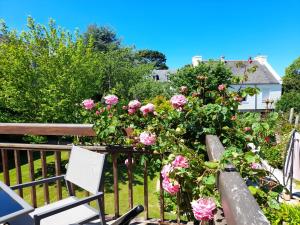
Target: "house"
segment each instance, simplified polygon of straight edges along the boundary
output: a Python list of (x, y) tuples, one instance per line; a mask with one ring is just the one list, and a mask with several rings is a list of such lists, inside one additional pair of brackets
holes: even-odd
[(164, 82), (169, 81), (169, 77), (171, 74), (175, 74), (177, 70), (172, 70), (168, 69), (164, 70), (160, 70), (154, 69), (156, 70), (153, 70), (151, 75), (154, 80), (156, 80)]
[[(250, 87), (254, 87), (260, 89), (260, 93), (256, 95), (252, 96), (248, 96), (244, 98), (239, 108), (240, 111), (263, 111), (268, 108), (269, 109), (274, 109), (276, 101), (281, 97), (282, 86), (282, 82), (280, 77), (277, 73), (268, 62), (266, 56), (259, 55), (252, 60), (251, 57), (248, 61), (242, 60), (225, 60), (223, 56), (221, 59), (231, 70), (234, 76), (243, 76), (246, 69), (252, 67), (256, 68), (255, 72), (251, 73), (247, 73), (248, 77), (247, 81), (243, 82), (243, 83), (231, 85), (231, 87), (235, 90), (242, 88)], [(201, 56), (193, 56), (192, 61), (193, 66), (197, 65), (203, 61)]]

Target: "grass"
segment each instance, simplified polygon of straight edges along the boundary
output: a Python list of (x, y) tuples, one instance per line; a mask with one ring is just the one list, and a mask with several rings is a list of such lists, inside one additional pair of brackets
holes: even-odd
[[(119, 192), (119, 205), (121, 214), (125, 213), (129, 208), (128, 199), (128, 186), (126, 169), (124, 163), (118, 162)], [(151, 177), (153, 178), (148, 177), (148, 182), (149, 214), (150, 218), (159, 218), (159, 199), (157, 189), (158, 176)], [(114, 213), (114, 200), (113, 185), (112, 166), (108, 162), (105, 175), (105, 210), (106, 214), (113, 215)], [(143, 205), (144, 199), (143, 174), (139, 168), (134, 168), (133, 175), (134, 173), (133, 192), (134, 205), (141, 204)], [(34, 159), (35, 179), (42, 179), (40, 154), (36, 151), (34, 154), (35, 161)], [(55, 172), (54, 161), (54, 154), (50, 154), (46, 156), (47, 166), (47, 176), (49, 177), (53, 176)], [(44, 201), (43, 185), (36, 186), (37, 203), (38, 207), (44, 205), (45, 199)], [(29, 166), (26, 160), (21, 167), (22, 175), (22, 182), (29, 182)], [(56, 188), (56, 184), (54, 183), (49, 186), (49, 192), (50, 202), (54, 202), (57, 201)], [(9, 172), (11, 185), (17, 184), (16, 179), (16, 168), (11, 168)], [(64, 165), (68, 162), (68, 153), (63, 151), (61, 155), (62, 161), (61, 169), (64, 174), (65, 169)], [(23, 197), (27, 202), (31, 203), (30, 187), (23, 190)], [(81, 198), (85, 196), (85, 192), (78, 190), (76, 192), (76, 196)], [(68, 196), (66, 187), (63, 184), (62, 192), (64, 198)], [(172, 214), (166, 213), (165, 214), (166, 219), (172, 219), (176, 217)], [(2, 173), (0, 173), (0, 180), (4, 179)], [(21, 155), (21, 160), (27, 157), (25, 155)], [(13, 162), (12, 158), (9, 159)], [(95, 203), (91, 205), (95, 205)]]

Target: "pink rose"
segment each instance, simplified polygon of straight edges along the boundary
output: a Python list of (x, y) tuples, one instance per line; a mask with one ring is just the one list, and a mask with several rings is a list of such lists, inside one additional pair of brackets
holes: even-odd
[(236, 116), (232, 116), (231, 119), (233, 121), (234, 121), (238, 118)]
[(187, 100), (184, 95), (174, 95), (170, 100), (170, 101), (172, 105), (175, 109), (181, 109), (187, 102)]
[(223, 84), (222, 84), (218, 86), (218, 90), (221, 91), (225, 90), (226, 86)]
[(146, 105), (141, 107), (140, 110), (143, 114), (144, 116), (151, 112), (154, 112), (155, 107), (154, 106), (152, 103), (150, 103), (146, 104)]
[(149, 133), (151, 132), (142, 132), (139, 137), (140, 138), (140, 142), (145, 145), (151, 145), (155, 144), (156, 140), (156, 135), (154, 134)]
[(141, 103), (137, 100), (133, 100), (129, 102), (128, 107), (131, 109), (137, 109), (141, 107)]
[(101, 114), (99, 113), (101, 112), (97, 110), (95, 113), (97, 115)]
[(254, 169), (260, 169), (261, 167), (262, 166), (258, 163), (251, 163), (251, 168)]
[(212, 199), (206, 198), (201, 198), (196, 201), (194, 201), (191, 203), (194, 216), (197, 220), (205, 220), (205, 221), (214, 219), (213, 218), (213, 212), (216, 208), (216, 204), (215, 203)]
[(178, 155), (172, 163), (173, 167), (177, 168), (175, 167), (184, 168), (188, 168), (189, 166), (187, 159), (183, 156), (182, 155)]
[(251, 128), (249, 127), (245, 127), (244, 130), (246, 132), (251, 131)]
[(105, 98), (104, 96), (105, 102), (107, 105), (114, 105), (118, 103), (118, 97), (114, 95), (107, 95)]
[(167, 178), (168, 178), (170, 172), (172, 172), (173, 168), (171, 164), (169, 164), (165, 165), (162, 169), (161, 174), (164, 179)]
[[(125, 162), (124, 162), (127, 167), (128, 167), (129, 163), (129, 161), (130, 160), (126, 159)], [(133, 164), (134, 164), (134, 160), (133, 157), (131, 161), (132, 163)]]
[(128, 114), (131, 115), (135, 113), (136, 111), (136, 109), (133, 109), (129, 108), (128, 110)]
[(124, 110), (127, 110), (129, 108), (126, 106), (122, 106), (123, 111)]
[(175, 180), (171, 180), (171, 179), (167, 177), (168, 178), (163, 179), (162, 185), (163, 189), (169, 193), (169, 194), (173, 195), (177, 193), (180, 189), (180, 184)]
[(82, 103), (85, 109), (89, 110), (93, 108), (95, 105), (94, 101), (91, 99), (87, 99), (82, 102)]

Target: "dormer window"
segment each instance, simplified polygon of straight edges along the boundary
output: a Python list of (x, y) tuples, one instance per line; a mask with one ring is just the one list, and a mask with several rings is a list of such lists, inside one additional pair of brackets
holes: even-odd
[(159, 75), (153, 75), (153, 79), (155, 80), (159, 80)]

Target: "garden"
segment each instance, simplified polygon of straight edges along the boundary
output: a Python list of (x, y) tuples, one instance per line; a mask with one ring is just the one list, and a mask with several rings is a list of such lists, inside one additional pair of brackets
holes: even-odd
[[(34, 19), (28, 18), (28, 30), (21, 33), (9, 30), (5, 23), (1, 24), (0, 61), (0, 122), (77, 123), (93, 124), (96, 134), (94, 138), (85, 138), (64, 139), (79, 145), (96, 145), (129, 147), (137, 151), (161, 154), (163, 158), (152, 157), (151, 155), (143, 155), (132, 160), (125, 157), (121, 158), (124, 170), (128, 164), (133, 165), (136, 171), (143, 167), (144, 161), (148, 161), (148, 171), (152, 177), (150, 186), (155, 189), (155, 181), (161, 176), (166, 199), (165, 210), (170, 215), (177, 214), (182, 221), (201, 221), (201, 225), (213, 219), (217, 208), (222, 208), (221, 199), (217, 187), (218, 173), (224, 170), (227, 164), (232, 164), (240, 174), (271, 224), (300, 224), (300, 206), (285, 203), (282, 198), (282, 193), (286, 190), (271, 172), (263, 168), (261, 160), (266, 160), (275, 168), (283, 169), (285, 154), (285, 147), (289, 140), (289, 135), (293, 127), (287, 120), (287, 116), (284, 112), (293, 107), (283, 102), (290, 101), (289, 97), (285, 97), (280, 101), (278, 112), (254, 113), (239, 113), (238, 107), (245, 96), (258, 94), (259, 90), (255, 88), (249, 88), (233, 91), (230, 86), (247, 79), (247, 74), (243, 74), (239, 77), (233, 76), (230, 70), (220, 61), (210, 61), (196, 66), (186, 65), (170, 76), (170, 82), (158, 82), (153, 80), (150, 74), (157, 64), (141, 59), (141, 55), (134, 49), (111, 43), (104, 48), (96, 49), (93, 35), (85, 36), (77, 32), (73, 35), (58, 27), (51, 20), (48, 27), (34, 23)], [(226, 149), (220, 161), (210, 161), (206, 150), (205, 141), (206, 135), (217, 135)], [(28, 143), (48, 143), (48, 137), (27, 136), (21, 140)], [(155, 203), (158, 199), (154, 192), (150, 201)], [(247, 70), (248, 74), (255, 69), (250, 66)], [(248, 146), (253, 145), (255, 151)], [(137, 189), (142, 187), (136, 184)]]

